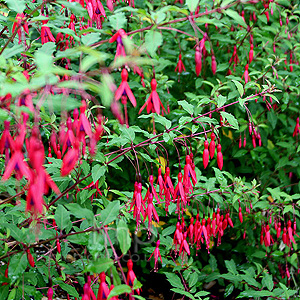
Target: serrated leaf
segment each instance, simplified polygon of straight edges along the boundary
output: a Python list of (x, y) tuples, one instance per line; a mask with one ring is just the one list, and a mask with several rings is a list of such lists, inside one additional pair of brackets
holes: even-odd
[(117, 217), (119, 213), (120, 207), (120, 201), (117, 200), (117, 201), (110, 202), (105, 209), (101, 211), (100, 219), (104, 226), (114, 221)]
[(229, 262), (229, 260), (225, 260), (225, 263), (226, 267), (230, 273), (235, 274), (237, 274), (236, 265), (233, 259), (232, 258)]
[(70, 224), (72, 227), (72, 224), (70, 218), (70, 212), (66, 210), (66, 209), (64, 206), (60, 204), (57, 208), (55, 214), (55, 221), (60, 230), (64, 230), (68, 228), (69, 228)]
[(244, 89), (242, 84), (239, 82), (235, 80), (232, 80), (237, 88), (240, 95), (242, 97), (244, 93)]
[(226, 119), (233, 129), (239, 129), (238, 121), (237, 120), (232, 114), (222, 111), (221, 110), (221, 115), (223, 119)]
[(63, 282), (58, 282), (59, 286), (71, 296), (78, 298), (80, 297), (78, 293), (75, 288), (76, 287), (74, 287), (69, 284), (67, 284)]
[(170, 128), (172, 124), (171, 121), (164, 117), (160, 115), (155, 114), (154, 118), (155, 122), (157, 122), (161, 124), (167, 129), (169, 129)]
[(111, 292), (110, 292), (108, 297), (107, 300), (111, 299), (112, 297), (117, 296), (121, 294), (128, 293), (128, 294), (132, 292), (131, 288), (128, 285), (122, 284), (121, 285), (115, 286)]
[(125, 255), (130, 248), (131, 244), (131, 238), (129, 232), (129, 230), (127, 224), (122, 220), (118, 223), (117, 230), (117, 236), (121, 251), (122, 251), (123, 255)]
[(98, 164), (96, 165), (92, 168), (92, 173), (91, 171), (93, 182), (95, 183), (105, 174), (106, 170), (106, 166), (105, 166)]
[(246, 24), (243, 19), (237, 12), (238, 11), (230, 10), (232, 9), (227, 9), (223, 11), (225, 12), (224, 13), (233, 19), (240, 25), (241, 25), (241, 26), (246, 28), (247, 25)]
[(274, 284), (272, 275), (270, 274), (265, 273), (263, 278), (262, 281), (262, 285), (267, 287), (268, 290), (271, 291), (273, 290)]
[(101, 258), (96, 261), (92, 262), (87, 266), (86, 270), (89, 272), (93, 273), (97, 273), (106, 272), (112, 265), (113, 267), (114, 262), (112, 259), (108, 258)]
[(116, 13), (113, 15), (108, 17), (111, 27), (115, 29), (116, 30), (118, 30), (125, 27), (127, 23), (127, 19), (124, 12), (118, 12), (120, 13)]
[(186, 3), (190, 11), (191, 12), (193, 13), (197, 7), (197, 6), (199, 2), (199, 0), (186, 0)]
[(190, 293), (184, 290), (183, 290), (176, 288), (172, 288), (171, 290), (176, 293), (187, 296), (190, 300), (191, 299), (195, 300), (194, 296)]
[(166, 275), (167, 279), (173, 287), (178, 288), (182, 290), (184, 290), (184, 287), (178, 275), (177, 275), (173, 273), (171, 273), (165, 272), (164, 274)]
[(6, 0), (6, 3), (9, 8), (10, 9), (18, 13), (24, 13), (22, 12), (26, 9), (25, 0)]
[(185, 100), (180, 100), (182, 101), (178, 101), (178, 104), (182, 106), (184, 110), (188, 112), (191, 115), (193, 115), (194, 111), (194, 105), (193, 105), (189, 103)]
[(145, 36), (145, 46), (148, 52), (152, 57), (156, 55), (155, 54), (159, 46), (161, 46), (163, 41), (162, 36), (162, 35), (160, 32), (152, 30), (151, 30), (147, 32)]

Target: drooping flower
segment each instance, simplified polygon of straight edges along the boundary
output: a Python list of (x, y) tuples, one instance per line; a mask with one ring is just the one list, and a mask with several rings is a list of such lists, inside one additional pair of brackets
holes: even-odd
[(51, 32), (49, 27), (45, 25), (48, 23), (48, 20), (42, 20), (42, 24), (43, 24), (41, 27), (41, 40), (42, 44), (44, 44), (50, 42), (54, 42), (55, 44), (55, 39)]
[[(128, 270), (127, 277), (127, 283), (126, 281), (127, 285), (129, 285), (132, 289), (132, 293), (134, 293), (133, 286), (135, 279), (136, 281), (136, 276), (133, 270), (133, 263), (131, 259), (129, 259), (127, 263)], [(139, 295), (140, 293), (140, 289), (136, 289), (137, 294)]]
[(22, 39), (22, 32), (21, 28), (23, 27), (24, 32), (28, 34), (29, 36), (28, 25), (27, 20), (24, 14), (25, 13), (18, 13), (15, 18), (15, 21), (13, 25), (12, 32), (13, 34), (17, 29), (17, 33), (19, 38), (19, 44), (21, 43)]
[(97, 298), (97, 300), (106, 300), (108, 296), (110, 291), (109, 290), (108, 286), (106, 282), (106, 276), (104, 272), (103, 271), (100, 275), (100, 283)]
[(115, 99), (118, 100), (121, 98), (121, 101), (124, 106), (125, 116), (125, 121), (128, 128), (129, 124), (128, 126), (127, 104), (127, 97), (128, 97), (133, 106), (136, 107), (136, 100), (129, 86), (127, 81), (128, 77), (128, 73), (126, 69), (124, 67), (121, 73), (121, 75), (122, 81), (115, 93)]
[(155, 78), (154, 77), (151, 81), (151, 91), (150, 95), (144, 104), (141, 108), (139, 112), (139, 115), (147, 105), (147, 112), (148, 114), (151, 112), (155, 113), (160, 114), (160, 107), (162, 107), (162, 109), (167, 115), (167, 113), (162, 103), (156, 90), (157, 86), (157, 83)]
[(158, 240), (156, 244), (156, 245), (155, 249), (151, 255), (148, 260), (149, 261), (154, 254), (154, 261), (155, 259), (154, 268), (154, 272), (157, 272), (158, 270), (158, 258), (160, 258), (162, 264), (162, 259), (159, 248), (160, 242), (160, 240)]
[(175, 72), (182, 73), (184, 71), (186, 71), (185, 67), (182, 61), (182, 55), (180, 52), (179, 57), (179, 59), (175, 69)]

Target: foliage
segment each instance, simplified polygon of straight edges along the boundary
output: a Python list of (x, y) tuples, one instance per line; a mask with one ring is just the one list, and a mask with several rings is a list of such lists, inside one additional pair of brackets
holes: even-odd
[(123, 2), (92, 0), (9, 0), (2, 3), (0, 19), (1, 48), (0, 53), (0, 114), (2, 133), (0, 141), (1, 182), (0, 223), (0, 291), (1, 299), (52, 299), (53, 295), (75, 299), (146, 299), (147, 277), (156, 272), (162, 275), (172, 294), (187, 299), (245, 298), (266, 299), (290, 299), (299, 296), (298, 263), (300, 183), (299, 129), (299, 24), (300, 12), (297, 1), (222, 0), (134, 1)]

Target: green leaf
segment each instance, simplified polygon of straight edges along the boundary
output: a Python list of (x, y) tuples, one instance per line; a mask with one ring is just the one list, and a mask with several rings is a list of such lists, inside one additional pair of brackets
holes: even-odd
[(9, 229), (10, 233), (10, 235), (18, 241), (20, 241), (24, 242), (25, 237), (24, 236), (23, 232), (14, 224), (9, 223), (5, 223), (1, 222), (1, 227)]
[(273, 296), (273, 293), (268, 291), (257, 291), (252, 289), (250, 290), (244, 291), (239, 294), (237, 298), (242, 298), (246, 297), (250, 298), (261, 297), (268, 297)]
[(155, 122), (157, 122), (161, 124), (167, 129), (171, 128), (172, 123), (171, 122), (171, 121), (164, 117), (160, 115), (155, 114), (154, 118)]
[(187, 296), (190, 300), (191, 299), (195, 300), (194, 296), (190, 293), (184, 290), (183, 290), (176, 288), (172, 288), (171, 290), (176, 293)]
[(121, 136), (127, 139), (130, 143), (134, 141), (135, 139), (135, 133), (133, 129), (131, 127), (127, 128), (126, 126), (123, 126), (120, 128), (122, 132)]
[(159, 46), (161, 46), (163, 41), (162, 36), (162, 35), (160, 32), (152, 30), (151, 30), (147, 32), (145, 36), (145, 45), (146, 49), (148, 52), (152, 57), (155, 56), (156, 50), (157, 50)]
[(128, 228), (127, 223), (122, 220), (118, 223), (117, 230), (117, 236), (121, 251), (125, 255), (130, 248), (131, 244), (131, 239)]
[(96, 261), (92, 262), (87, 266), (86, 271), (93, 273), (97, 273), (106, 272), (112, 265), (113, 267), (114, 262), (112, 259), (108, 258), (101, 258)]
[(226, 9), (225, 11), (224, 9), (224, 13), (235, 20), (240, 26), (241, 24), (241, 26), (246, 28), (247, 25), (246, 24), (243, 19), (238, 13), (239, 12), (230, 9)]
[(178, 104), (182, 106), (184, 110), (188, 112), (191, 115), (193, 115), (194, 111), (194, 105), (193, 105), (189, 103), (185, 100), (181, 100), (183, 101), (178, 101)]
[(173, 273), (171, 273), (165, 272), (164, 274), (166, 275), (167, 279), (173, 287), (178, 288), (181, 290), (184, 290), (184, 287), (178, 275), (177, 275)]
[(226, 267), (230, 273), (235, 274), (233, 275), (237, 274), (236, 265), (233, 259), (232, 258), (229, 262), (229, 260), (225, 260), (225, 263)]
[(8, 276), (12, 281), (13, 284), (17, 278), (24, 273), (24, 272), (28, 265), (27, 255), (23, 253), (20, 253), (13, 255), (12, 258), (11, 257), (8, 270)]
[(193, 13), (197, 7), (197, 6), (199, 2), (199, 0), (186, 0), (186, 3), (190, 11), (191, 12)]
[(70, 218), (70, 212), (66, 210), (66, 209), (63, 205), (59, 204), (56, 210), (55, 215), (55, 221), (58, 227), (62, 230), (64, 230), (70, 227), (71, 226), (72, 228), (72, 224)]
[(78, 298), (80, 297), (78, 293), (74, 287), (69, 284), (67, 284), (63, 282), (58, 282), (59, 286), (71, 296)]
[(237, 120), (232, 114), (222, 111), (221, 110), (221, 115), (223, 119), (226, 119), (233, 129), (239, 129), (239, 126)]
[(127, 19), (124, 12), (120, 12), (108, 17), (111, 27), (115, 29), (116, 30), (118, 30), (122, 28), (125, 28), (127, 23)]
[(107, 167), (102, 165), (98, 164), (96, 165), (92, 168), (92, 173), (91, 171), (93, 182), (95, 183), (104, 175), (107, 169)]
[(100, 219), (104, 226), (114, 221), (117, 217), (119, 213), (120, 207), (120, 201), (117, 200), (117, 201), (110, 202), (107, 207), (103, 210), (101, 212)]
[(262, 281), (262, 285), (268, 288), (269, 291), (272, 291), (274, 286), (273, 278), (271, 274), (269, 274), (265, 273), (263, 278)]
[(122, 284), (121, 285), (115, 286), (111, 292), (110, 292), (108, 297), (107, 300), (111, 299), (112, 297), (117, 296), (121, 294), (128, 293), (128, 294), (132, 292), (131, 288), (128, 285)]
[(217, 107), (219, 108), (223, 106), (226, 102), (227, 98), (221, 95), (220, 94), (217, 98)]
[(243, 96), (244, 92), (243, 85), (239, 82), (235, 80), (232, 80), (236, 86), (241, 97)]
[(26, 9), (25, 0), (6, 0), (6, 3), (9, 8), (10, 9), (18, 13), (24, 13), (22, 12)]

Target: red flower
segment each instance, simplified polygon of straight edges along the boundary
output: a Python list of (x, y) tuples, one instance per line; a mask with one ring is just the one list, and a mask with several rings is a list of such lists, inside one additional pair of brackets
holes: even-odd
[(106, 276), (104, 272), (103, 271), (100, 275), (100, 283), (97, 298), (97, 300), (106, 300), (110, 292), (108, 287), (105, 281), (106, 280)]
[(74, 168), (79, 158), (79, 142), (77, 141), (75, 141), (74, 148), (70, 148), (69, 150), (66, 154), (63, 159), (61, 171), (61, 176), (65, 176), (69, 174)]
[(148, 260), (149, 261), (154, 254), (155, 263), (154, 266), (154, 272), (157, 272), (158, 268), (158, 258), (160, 258), (162, 264), (162, 260), (161, 255), (159, 250), (160, 240), (158, 240), (156, 244), (156, 248), (155, 249), (151, 255)]
[[(129, 259), (127, 263), (128, 270), (127, 277), (127, 283), (126, 281), (127, 285), (129, 285), (132, 289), (133, 287), (134, 281), (136, 280), (136, 276), (133, 270), (133, 263), (131, 259)], [(140, 289), (136, 289), (137, 294), (140, 294)], [(134, 294), (134, 289), (133, 292)]]
[(122, 104), (124, 105), (125, 117), (125, 121), (127, 125), (128, 128), (129, 124), (128, 126), (127, 106), (127, 97), (128, 97), (134, 107), (136, 106), (136, 100), (129, 86), (127, 81), (128, 77), (128, 73), (126, 69), (124, 67), (121, 74), (122, 81), (118, 89), (116, 90), (115, 95), (115, 99), (118, 100), (121, 98), (122, 98)]
[(18, 13), (15, 18), (15, 21), (13, 25), (12, 32), (13, 33), (14, 33), (16, 29), (19, 37), (19, 44), (21, 43), (22, 39), (22, 34), (21, 27), (23, 27), (23, 30), (28, 34), (29, 34), (28, 29), (28, 25), (27, 20), (24, 14), (22, 13)]
[(42, 44), (50, 42), (54, 42), (55, 44), (55, 39), (51, 32), (49, 27), (45, 25), (48, 23), (48, 20), (43, 20), (42, 23), (43, 24), (41, 28), (41, 40)]
[(184, 71), (186, 71), (185, 67), (182, 61), (182, 55), (180, 52), (179, 57), (179, 59), (177, 65), (175, 69), (175, 72), (182, 73), (184, 69)]
[(152, 113), (156, 112), (158, 114), (160, 114), (160, 106), (161, 106), (164, 112), (167, 113), (163, 105), (160, 100), (160, 99), (156, 90), (157, 84), (157, 83), (154, 77), (151, 82), (151, 91), (150, 95), (145, 103), (141, 108), (139, 112), (139, 115), (147, 105), (147, 113), (154, 112)]

